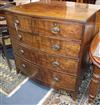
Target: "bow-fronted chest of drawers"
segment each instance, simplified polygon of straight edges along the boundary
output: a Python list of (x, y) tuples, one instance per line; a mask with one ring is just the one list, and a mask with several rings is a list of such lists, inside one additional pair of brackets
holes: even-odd
[(86, 57), (90, 42), (95, 34), (95, 14), (97, 10), (95, 9), (88, 8), (86, 4), (79, 4), (72, 2), (53, 2), (49, 3), (37, 2), (35, 3), (27, 4), (14, 7), (7, 9), (6, 10), (6, 16), (9, 28), (10, 35), (15, 58), (16, 66), (17, 71), (20, 72), (20, 71), (34, 80), (57, 89), (65, 89), (69, 91), (74, 94), (78, 92), (82, 79), (83, 75), (84, 74), (86, 70), (84, 70)]

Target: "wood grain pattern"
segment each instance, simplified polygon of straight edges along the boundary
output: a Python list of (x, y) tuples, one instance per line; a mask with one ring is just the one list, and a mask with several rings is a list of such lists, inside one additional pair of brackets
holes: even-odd
[(97, 94), (98, 90), (99, 92), (100, 86), (100, 68), (98, 68), (98, 67), (94, 65), (95, 66), (93, 71), (93, 75), (90, 83), (89, 90), (89, 102), (92, 102), (95, 98)]
[[(6, 16), (8, 21), (8, 23), (11, 27), (15, 28), (14, 27), (18, 29), (16, 30), (20, 30), (26, 32), (32, 32), (31, 25), (31, 18), (26, 16), (13, 14), (14, 15), (11, 14)], [(15, 25), (16, 25), (16, 26), (15, 27)]]
[[(96, 13), (96, 11), (100, 9), (100, 7), (93, 5), (92, 6), (88, 4), (84, 4), (72, 2), (54, 2), (50, 1), (52, 2), (38, 2), (22, 5), (16, 7), (8, 8), (7, 7), (6, 11), (9, 11), (13, 13), (17, 13), (25, 15), (38, 17), (41, 18), (39, 17), (47, 18), (51, 18), (62, 19), (74, 21), (85, 22), (87, 22), (90, 17), (95, 13)], [(80, 11), (80, 15), (79, 13)], [(59, 12), (60, 11), (62, 12)]]
[[(39, 19), (37, 23), (39, 27), (39, 29), (38, 30), (40, 35), (47, 36), (57, 37), (64, 38), (69, 39), (67, 38), (72, 39), (81, 40), (82, 36), (82, 24), (76, 23), (73, 24), (73, 22), (69, 22), (61, 21), (53, 20)], [(54, 32), (52, 31), (56, 28), (58, 28), (58, 32)]]
[[(39, 72), (36, 77), (37, 79), (38, 77), (38, 80), (42, 81), (47, 84), (50, 84), (48, 85), (54, 88), (59, 89), (59, 88), (62, 89), (67, 89), (73, 91), (74, 91), (76, 82), (76, 78), (72, 76), (67, 75), (62, 73), (52, 72), (52, 71), (48, 69), (48, 71), (46, 68), (46, 71), (43, 67), (43, 70), (39, 71)], [(45, 72), (42, 72), (43, 71)]]
[[(98, 33), (93, 40), (91, 44), (89, 55), (90, 55), (90, 60), (92, 61), (94, 68), (93, 69), (93, 73), (91, 81), (89, 87), (89, 102), (92, 102), (95, 98), (99, 89), (100, 89), (100, 57), (94, 55), (94, 53), (97, 47), (100, 42), (100, 38), (99, 33)], [(98, 50), (99, 52), (99, 49)]]
[(15, 56), (16, 67), (19, 71), (17, 72), (22, 72), (23, 73), (27, 76), (31, 78), (33, 77), (38, 73), (39, 69), (37, 66), (33, 65), (27, 61), (22, 59), (16, 55)]
[(33, 40), (33, 35), (30, 33), (19, 31), (17, 33), (14, 27), (12, 31), (12, 27), (9, 27), (9, 31), (11, 38), (15, 39), (15, 41), (16, 39), (18, 43), (23, 43), (32, 47), (33, 45), (33, 41), (32, 38)]
[[(34, 2), (36, 3), (32, 3), (6, 9), (6, 15), (11, 36), (12, 44), (14, 51), (15, 59), (16, 63), (17, 71), (21, 71), (25, 74), (30, 77), (34, 80), (35, 79), (45, 84), (56, 89), (65, 89), (73, 93), (74, 98), (76, 97), (79, 90), (79, 87), (82, 81), (82, 77), (83, 77), (85, 72), (87, 71), (82, 68), (86, 65), (86, 58), (88, 51), (89, 45), (95, 34), (95, 21), (96, 11), (99, 9), (95, 6), (91, 6), (87, 4), (82, 4), (71, 2), (50, 2), (46, 3), (40, 2)], [(33, 72), (37, 71), (37, 76), (36, 73)], [(24, 50), (24, 54), (22, 54), (23, 52)]]
[(96, 24), (100, 31), (100, 10), (99, 10), (96, 15)]
[(39, 36), (36, 37), (39, 43), (39, 46), (40, 50), (46, 52), (50, 54), (55, 54), (56, 56), (56, 54), (60, 55), (69, 56), (76, 58), (78, 58), (80, 50), (80, 43), (76, 43), (72, 41), (68, 40), (70, 41), (63, 40), (59, 40), (51, 38), (43, 37), (39, 37), (41, 36), (37, 37)]
[(77, 76), (78, 62), (79, 64), (78, 60), (75, 60), (66, 58), (59, 56), (61, 57), (57, 56), (51, 55), (39, 52), (41, 53), (38, 54), (39, 58), (38, 63), (45, 68), (59, 72), (64, 72), (64, 73), (72, 75)]
[(31, 49), (24, 46), (19, 43), (15, 40), (12, 41), (13, 47), (13, 49), (14, 53), (20, 57), (22, 57), (24, 59), (29, 60), (27, 61), (32, 62), (32, 50)]

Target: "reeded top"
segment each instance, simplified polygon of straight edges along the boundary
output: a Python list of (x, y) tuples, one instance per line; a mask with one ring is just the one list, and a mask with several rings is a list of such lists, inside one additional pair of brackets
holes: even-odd
[(12, 7), (5, 10), (16, 13), (28, 15), (33, 16), (40, 17), (53, 18), (62, 19), (66, 19), (74, 21), (86, 22), (93, 14), (100, 9), (100, 7), (96, 5), (96, 6), (94, 5), (86, 4), (71, 2), (62, 2), (58, 1), (60, 2), (36, 2), (22, 5), (14, 7)]

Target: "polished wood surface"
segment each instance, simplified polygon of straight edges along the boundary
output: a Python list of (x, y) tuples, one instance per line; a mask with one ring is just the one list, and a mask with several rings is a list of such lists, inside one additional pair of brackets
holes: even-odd
[[(74, 94), (74, 98), (77, 97), (77, 93), (79, 92), (79, 87), (82, 81), (83, 76), (86, 70), (84, 70), (84, 65), (86, 65), (85, 58), (86, 58), (90, 43), (94, 36), (95, 30), (95, 21), (96, 11), (98, 11), (97, 7), (94, 6), (92, 7), (87, 8), (86, 5), (81, 4), (77, 4), (73, 2), (51, 2), (47, 3), (39, 2), (35, 2), (37, 3), (33, 3), (6, 9), (6, 16), (9, 28), (9, 30), (12, 42), (15, 58), (17, 71), (25, 74), (33, 79), (42, 83), (45, 85), (47, 85), (56, 89), (65, 89), (69, 91)], [(62, 12), (58, 11), (62, 10)], [(80, 10), (80, 15), (79, 13)]]
[(90, 58), (93, 63), (94, 67), (93, 69), (93, 73), (89, 88), (89, 102), (92, 102), (95, 98), (99, 89), (100, 89), (100, 57), (99, 57), (95, 55), (94, 54), (95, 51), (97, 47), (100, 42), (100, 34), (97, 34), (93, 40), (90, 48), (90, 53), (89, 51), (90, 55)]
[[(39, 68), (36, 66), (31, 64), (33, 64), (27, 61), (27, 60), (22, 59), (19, 57), (15, 55), (15, 59), (16, 59), (16, 68), (17, 68), (17, 70), (19, 70), (18, 72), (21, 72), (28, 76), (28, 77), (33, 78), (35, 74), (36, 75), (39, 70)], [(21, 70), (21, 71), (20, 71)]]
[[(94, 55), (94, 53), (96, 49), (100, 42), (100, 34), (98, 33), (93, 40), (91, 44), (90, 53), (91, 55), (93, 63), (100, 68), (100, 65), (99, 65), (100, 64), (100, 57), (98, 57), (98, 56)], [(98, 51), (100, 51), (98, 50)], [(96, 64), (95, 63), (96, 63)], [(98, 64), (98, 65), (97, 64)]]
[(40, 37), (36, 37), (38, 41), (40, 50), (46, 52), (50, 54), (54, 54), (57, 55), (55, 54), (65, 56), (69, 56), (73, 58), (76, 58), (77, 59), (79, 55), (80, 49), (80, 43), (76, 43), (72, 41), (69, 41), (68, 39), (68, 41), (56, 39), (50, 38), (49, 39), (46, 37), (42, 37), (38, 36)]
[(96, 15), (96, 21), (97, 29), (98, 27), (100, 31), (100, 10), (99, 10)]
[[(71, 75), (67, 75), (64, 73), (54, 72), (48, 69), (42, 68), (39, 72), (39, 74), (38, 72), (36, 77), (38, 81), (39, 79), (39, 81), (43, 80), (41, 81), (45, 83), (43, 84), (50, 85), (50, 87), (57, 89), (65, 89), (70, 91), (74, 91), (76, 82), (76, 77), (70, 76)], [(43, 71), (45, 72), (42, 72)]]
[[(32, 3), (19, 6), (10, 8), (6, 10), (8, 11), (21, 14), (32, 16), (41, 17), (41, 16), (45, 18), (47, 17), (48, 19), (48, 17), (53, 18), (67, 19), (73, 21), (75, 20), (76, 21), (86, 22), (89, 18), (90, 17), (99, 9), (98, 6), (92, 5), (93, 8), (91, 8), (91, 5), (87, 4), (83, 4), (72, 2), (46, 2), (48, 3), (42, 2), (35, 2), (37, 3)], [(62, 7), (62, 12), (61, 10)]]
[[(73, 22), (70, 22), (66, 21), (68, 22), (60, 21), (59, 22), (55, 20), (39, 19), (38, 24), (39, 30), (38, 30), (41, 36), (45, 36), (43, 35), (48, 36), (54, 37), (58, 36), (56, 37), (61, 39), (62, 38), (66, 39), (64, 38), (68, 39), (66, 38), (70, 39), (81, 40), (82, 36), (81, 37), (82, 27), (83, 27), (82, 24), (78, 23), (73, 24)], [(58, 31), (56, 32), (54, 32), (54, 29), (58, 29)], [(34, 18), (33, 21), (34, 23)], [(66, 26), (67, 24), (67, 28)], [(70, 37), (69, 35), (70, 33)]]
[(79, 61), (78, 60), (74, 60), (69, 58), (67, 58), (60, 56), (56, 55), (58, 56), (53, 55), (45, 54), (47, 53), (44, 54), (43, 52), (39, 52), (37, 55), (39, 56), (39, 61), (38, 62), (42, 67), (52, 70), (56, 71), (61, 72), (72, 75), (77, 76), (77, 72), (78, 66)]

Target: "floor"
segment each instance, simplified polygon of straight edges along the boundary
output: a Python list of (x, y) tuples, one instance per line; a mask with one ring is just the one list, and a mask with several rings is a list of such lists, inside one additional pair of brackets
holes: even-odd
[(1, 93), (0, 92), (0, 97), (1, 101), (0, 99), (0, 105), (38, 105), (39, 101), (44, 97), (49, 90), (49, 88), (45, 87), (42, 86), (29, 80), (23, 85), (22, 86), (13, 96), (9, 97), (6, 96)]
[[(49, 88), (42, 86), (30, 80), (28, 80), (25, 84), (21, 86), (21, 87), (13, 96), (9, 97), (6, 96), (1, 93), (0, 94), (0, 105), (37, 105), (39, 102), (46, 94), (49, 90)], [(12, 53), (12, 49), (9, 49), (8, 52), (10, 60), (12, 57), (13, 59)]]

